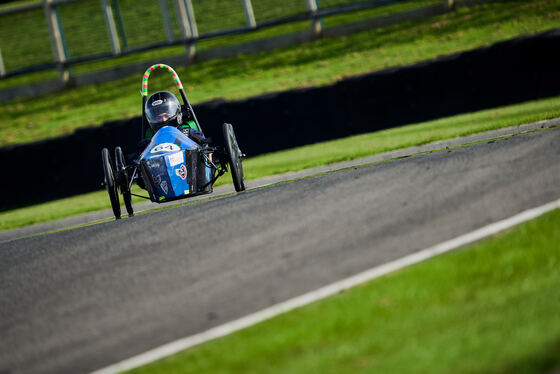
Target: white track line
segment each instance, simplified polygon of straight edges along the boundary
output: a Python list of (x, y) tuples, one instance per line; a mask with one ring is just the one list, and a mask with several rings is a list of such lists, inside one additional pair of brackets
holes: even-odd
[(474, 242), (532, 219), (552, 210), (560, 207), (560, 199), (535, 208), (530, 209), (506, 219), (493, 223), (471, 232), (433, 246), (385, 264), (370, 269), (350, 277), (278, 304), (272, 306), (257, 312), (197, 334), (174, 341), (94, 372), (92, 374), (111, 374), (135, 368), (158, 360), (199, 344), (215, 339), (256, 324), (281, 314), (317, 301), (389, 273)]

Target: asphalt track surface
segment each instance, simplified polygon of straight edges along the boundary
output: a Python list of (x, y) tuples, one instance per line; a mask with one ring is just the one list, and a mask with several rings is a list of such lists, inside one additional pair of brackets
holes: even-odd
[(252, 190), (238, 195), (56, 233), (0, 243), (0, 373), (79, 373), (98, 369), (174, 340), (197, 333), (239, 317), (465, 233), (528, 209), (560, 198), (560, 128), (547, 130), (354, 168)]

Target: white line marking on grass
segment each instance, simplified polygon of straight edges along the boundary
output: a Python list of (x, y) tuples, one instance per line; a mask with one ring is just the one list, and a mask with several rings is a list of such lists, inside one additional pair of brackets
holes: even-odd
[(135, 368), (155, 361), (174, 354), (186, 349), (227, 335), (242, 329), (256, 324), (281, 314), (317, 301), (392, 272), (477, 241), (537, 217), (543, 214), (560, 207), (560, 199), (535, 208), (530, 209), (513, 216), (488, 225), (468, 233), (382, 265), (370, 269), (350, 277), (278, 304), (272, 306), (257, 312), (197, 334), (177, 340), (96, 371), (91, 374), (111, 374)]

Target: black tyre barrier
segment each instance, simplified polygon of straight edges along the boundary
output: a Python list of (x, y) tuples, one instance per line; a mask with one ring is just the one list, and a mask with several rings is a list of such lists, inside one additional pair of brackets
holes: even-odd
[[(221, 123), (228, 122), (233, 124), (240, 147), (248, 157), (299, 146), (468, 112), (552, 96), (560, 94), (560, 70), (557, 65), (560, 42), (560, 28), (536, 35), (513, 39), (487, 47), (401, 68), (394, 68), (354, 77), (323, 87), (299, 89), (265, 95), (235, 102), (216, 100), (196, 105), (194, 109), (208, 136), (221, 142)], [(139, 118), (109, 122), (99, 127), (79, 130), (69, 136), (22, 145), (0, 148), (1, 193), (3, 197), (0, 210), (102, 189), (103, 171), (99, 156), (101, 148), (121, 146), (127, 156), (134, 153), (138, 138), (140, 122)]]

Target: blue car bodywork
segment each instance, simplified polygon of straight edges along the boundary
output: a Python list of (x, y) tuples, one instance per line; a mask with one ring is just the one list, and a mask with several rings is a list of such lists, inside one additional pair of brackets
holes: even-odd
[(212, 154), (174, 127), (167, 126), (162, 128), (154, 135), (149, 144), (139, 157), (141, 174), (152, 201), (157, 202), (163, 202), (185, 197), (189, 195), (194, 195), (211, 192), (217, 169), (212, 160)]
[[(246, 191), (242, 162), (245, 156), (239, 147), (232, 125), (228, 123), (222, 123), (223, 144), (210, 145), (210, 140), (201, 136), (200, 145), (184, 134), (180, 129), (170, 126), (160, 127), (140, 155), (127, 165), (123, 151), (119, 145), (114, 150), (115, 160), (113, 164), (108, 147), (101, 150), (104, 178), (102, 183), (108, 193), (115, 219), (121, 219), (119, 192), (122, 196), (129, 218), (134, 215), (132, 195), (159, 203), (212, 192), (213, 183), (229, 169), (236, 192)], [(149, 67), (144, 73), (142, 81), (142, 119), (140, 133), (143, 145), (148, 124), (146, 113), (146, 105), (148, 101), (148, 80), (151, 73), (157, 69), (167, 70), (171, 75), (182, 98), (181, 112), (183, 119), (192, 124), (192, 128), (202, 133), (202, 129), (189, 102), (180, 80), (173, 68), (165, 64), (156, 64)], [(149, 197), (136, 194), (131, 191), (131, 186), (135, 181), (140, 188), (148, 191)]]

